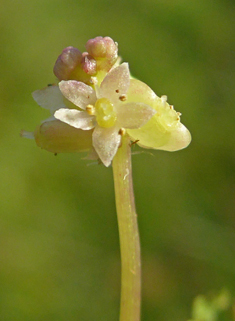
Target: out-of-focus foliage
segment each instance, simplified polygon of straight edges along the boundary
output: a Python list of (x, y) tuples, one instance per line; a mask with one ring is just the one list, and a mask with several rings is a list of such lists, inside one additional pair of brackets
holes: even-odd
[(210, 298), (203, 295), (200, 295), (195, 298), (193, 302), (192, 319), (188, 320), (191, 321), (216, 321), (221, 320), (220, 318), (224, 312), (226, 313), (229, 308), (231, 304), (231, 299), (230, 295), (227, 290), (223, 289), (220, 293), (211, 297)]
[[(53, 155), (36, 147), (35, 142), (19, 138), (20, 129), (34, 130), (41, 120), (49, 116), (45, 110), (40, 109), (31, 97), (31, 92), (56, 81), (52, 71), (56, 58), (66, 46), (76, 46), (82, 51), (87, 40), (96, 36), (109, 36), (119, 43), (119, 51), (124, 61), (128, 61), (133, 75), (146, 83), (159, 95), (167, 94), (169, 103), (182, 113), (182, 121), (191, 131), (193, 138), (191, 145), (185, 150), (173, 153), (157, 151), (140, 153), (141, 149), (133, 145), (133, 165), (136, 199), (142, 247), (143, 269), (143, 292), (142, 319), (146, 321), (182, 321), (190, 318), (192, 301), (195, 296), (226, 287), (234, 298), (235, 288), (235, 138), (234, 126), (235, 105), (235, 2), (227, 0), (200, 0), (196, 1), (176, 0), (124, 0), (118, 1), (98, 0), (40, 0), (8, 0), (0, 3), (1, 60), (0, 113), (0, 257), (0, 321), (33, 321), (118, 320), (119, 306), (120, 260), (111, 168), (95, 165), (88, 166), (79, 154)], [(222, 320), (233, 321), (232, 310)]]

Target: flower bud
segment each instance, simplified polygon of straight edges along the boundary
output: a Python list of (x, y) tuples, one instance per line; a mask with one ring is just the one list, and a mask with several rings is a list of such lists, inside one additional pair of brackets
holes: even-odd
[(92, 149), (92, 134), (93, 130), (84, 130), (75, 128), (65, 123), (58, 120), (54, 120), (50, 121), (46, 121), (36, 128), (34, 135), (36, 143), (41, 148), (53, 153), (79, 152), (84, 152)]
[(82, 53), (76, 48), (70, 46), (64, 49), (59, 57), (58, 57), (53, 70), (56, 77), (60, 80), (66, 80), (70, 79), (70, 76), (73, 71), (80, 65), (82, 58)]
[(82, 55), (81, 67), (86, 74), (90, 75), (94, 75), (96, 72), (96, 60), (90, 55), (86, 52), (85, 51)]
[(90, 55), (86, 52), (82, 53), (77, 49), (73, 47), (68, 47), (63, 50), (62, 54), (58, 58), (54, 67), (54, 73), (59, 80), (75, 80), (83, 82), (90, 85), (90, 80), (92, 75), (96, 74), (96, 60)]
[(97, 70), (100, 70), (109, 71), (116, 61), (118, 57), (118, 48), (117, 43), (116, 43), (109, 37), (96, 37), (96, 38), (88, 40), (88, 41), (86, 45), (86, 49), (90, 55), (94, 57), (96, 59), (97, 63)]

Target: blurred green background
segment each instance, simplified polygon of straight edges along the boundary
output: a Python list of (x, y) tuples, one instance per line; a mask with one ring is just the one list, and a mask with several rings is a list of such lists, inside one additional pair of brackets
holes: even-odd
[[(193, 138), (191, 145), (185, 150), (173, 153), (154, 151), (133, 155), (134, 183), (142, 247), (143, 271), (143, 288), (142, 321), (183, 321), (190, 318), (192, 301), (199, 294), (213, 293), (224, 287), (235, 293), (235, 137), (234, 129), (235, 113), (234, 103), (235, 99), (235, 2), (231, 0), (200, 0), (196, 1), (180, 0), (86, 0), (9, 0), (0, 2), (0, 33), (1, 37), (0, 60), (0, 147), (1, 151), (0, 164), (0, 321), (63, 321), (118, 320), (119, 311), (120, 269), (119, 246), (111, 168), (89, 164), (78, 154), (63, 154), (56, 156), (36, 147), (34, 141), (19, 138), (20, 129), (33, 130), (41, 121), (49, 116), (46, 110), (42, 110), (32, 99), (31, 92), (56, 81), (52, 71), (55, 60), (65, 46), (72, 45), (84, 52), (86, 40), (99, 36), (109, 36), (119, 43), (119, 52), (124, 61), (128, 61), (133, 75), (146, 83), (159, 95), (167, 94), (169, 103), (182, 113), (182, 121), (191, 131)], [(232, 311), (227, 311), (222, 320), (233, 320)], [(142, 151), (134, 146), (132, 151)]]

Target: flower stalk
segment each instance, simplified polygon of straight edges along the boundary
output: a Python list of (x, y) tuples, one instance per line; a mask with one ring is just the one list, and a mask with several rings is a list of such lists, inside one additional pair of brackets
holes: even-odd
[(112, 162), (114, 179), (116, 206), (119, 231), (121, 258), (121, 296), (120, 317), (120, 321), (140, 321), (141, 283), (141, 270), (140, 245), (136, 211), (134, 197), (132, 176), (131, 153), (131, 142), (128, 135), (123, 135), (121, 145), (116, 154)]
[(191, 140), (190, 132), (180, 121), (180, 113), (176, 112), (173, 106), (168, 104), (166, 95), (158, 97), (151, 88), (144, 83), (131, 77), (128, 63), (121, 63), (121, 59), (118, 55), (118, 45), (109, 37), (98, 37), (88, 40), (85, 53), (73, 47), (68, 47), (64, 49), (57, 59), (53, 70), (55, 75), (58, 79), (58, 83), (33, 92), (32, 96), (40, 106), (50, 111), (51, 117), (43, 121), (34, 132), (21, 131), (21, 137), (34, 138), (39, 147), (53, 153), (88, 152), (87, 159), (97, 159), (107, 167), (112, 164), (113, 170), (116, 204), (119, 230), (121, 257), (121, 298), (120, 321), (140, 321), (141, 277), (140, 246), (138, 228), (133, 189), (131, 159), (131, 140), (143, 148), (170, 151), (176, 151), (187, 147)]

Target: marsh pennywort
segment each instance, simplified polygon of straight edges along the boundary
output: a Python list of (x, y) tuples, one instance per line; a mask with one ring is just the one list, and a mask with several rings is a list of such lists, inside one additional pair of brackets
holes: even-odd
[(42, 122), (33, 133), (22, 131), (22, 136), (35, 139), (38, 146), (48, 151), (55, 153), (88, 151), (90, 158), (97, 158), (107, 167), (112, 164), (113, 170), (121, 252), (122, 274), (120, 321), (140, 321), (140, 249), (138, 229), (135, 207), (132, 179), (131, 156), (131, 141), (144, 148), (174, 151), (187, 147), (191, 140), (191, 136), (188, 130), (180, 121), (180, 113), (176, 112), (172, 106), (168, 104), (166, 96), (158, 97), (151, 88), (144, 83), (131, 77), (128, 64), (124, 63), (120, 64), (117, 44), (109, 37), (97, 37), (88, 41), (86, 45), (87, 52), (82, 53), (74, 47), (65, 48), (55, 63), (54, 72), (59, 81), (56, 84), (34, 92), (32, 97), (40, 106), (49, 110), (51, 114), (50, 118)]

